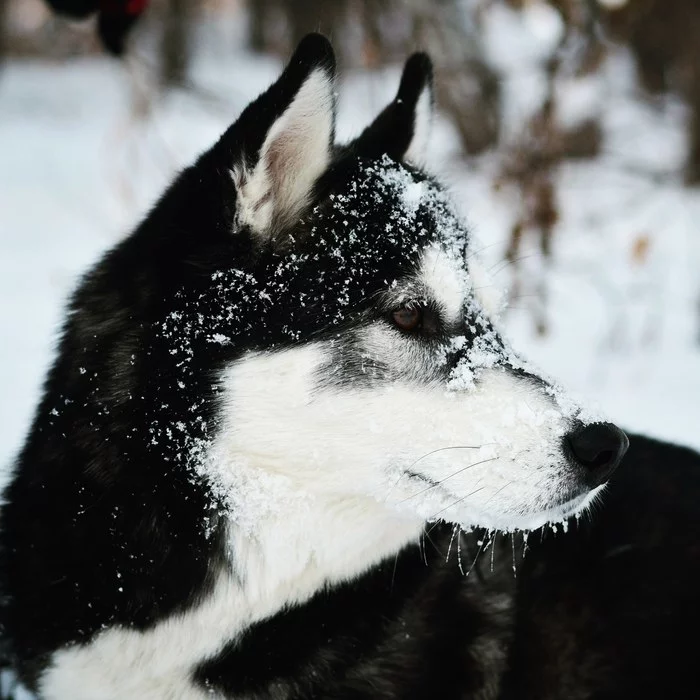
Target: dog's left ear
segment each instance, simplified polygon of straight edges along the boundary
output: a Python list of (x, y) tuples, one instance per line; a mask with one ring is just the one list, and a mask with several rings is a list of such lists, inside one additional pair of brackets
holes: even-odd
[(280, 78), (262, 95), (245, 110), (235, 127), (237, 133), (245, 134), (246, 141), (235, 148), (234, 161), (230, 165), (236, 191), (236, 221), (238, 227), (247, 226), (256, 235), (269, 239), (295, 219), (311, 199), (316, 181), (326, 170), (330, 162), (334, 140), (335, 118), (335, 58), (328, 40), (317, 34), (311, 34), (302, 40)]
[(361, 155), (375, 158), (385, 154), (397, 161), (405, 161), (418, 166), (424, 164), (432, 126), (434, 107), (432, 62), (425, 53), (415, 53), (407, 61), (404, 68), (398, 92), (395, 98), (364, 131), (351, 146)]

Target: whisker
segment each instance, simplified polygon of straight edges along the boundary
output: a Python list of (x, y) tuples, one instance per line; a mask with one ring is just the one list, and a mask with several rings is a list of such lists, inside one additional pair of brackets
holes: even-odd
[(399, 501), (399, 505), (418, 496), (443, 484), (447, 480), (470, 468), (498, 459), (498, 457), (493, 457), (487, 459), (481, 460), (475, 463), (465, 466), (436, 483), (426, 487), (420, 491)]
[[(428, 532), (432, 532), (433, 528), (434, 529), (442, 522), (439, 520), (435, 522), (434, 522), (428, 531)], [(429, 518), (428, 520), (430, 520)]]
[(494, 570), (494, 559), (496, 543), (497, 538), (498, 534), (498, 530), (496, 529), (492, 540), (491, 547), (491, 556), (490, 571), (493, 572)]
[[(454, 524), (451, 537), (449, 542), (446, 556), (445, 561), (446, 563), (449, 562), (449, 559), (453, 542), (459, 526)], [(458, 546), (459, 548), (459, 544), (458, 542)]]
[(486, 536), (484, 535), (481, 540), (481, 542), (473, 561), (466, 575), (468, 576), (472, 571), (476, 565), (479, 556), (482, 552), (486, 543)]
[(438, 555), (442, 554), (441, 553), (439, 549), (435, 543), (431, 538), (430, 536), (430, 532), (425, 530), (425, 527), (424, 529), (424, 536), (431, 544), (433, 548)]
[(461, 526), (457, 526), (459, 529), (458, 541), (457, 545), (458, 563), (459, 569), (462, 575), (465, 575), (464, 569), (462, 563), (461, 551), (462, 531)]
[(467, 261), (483, 252), (488, 249), (498, 245), (505, 245), (509, 238), (505, 236), (499, 240), (490, 244), (484, 246), (476, 250), (466, 251), (467, 253), (465, 260)]
[[(496, 264), (489, 269), (489, 272), (493, 278), (512, 265), (515, 265), (520, 262), (536, 256), (538, 254), (533, 252), (529, 254), (520, 256), (511, 260), (512, 259), (507, 259)], [(492, 271), (494, 267), (498, 267), (497, 271)]]
[(516, 482), (512, 480), (511, 480), (492, 494), (483, 505), (485, 506), (487, 504), (496, 496), (502, 491), (509, 486)]
[(393, 569), (390, 588), (390, 593), (393, 592), (398, 560), (401, 551), (400, 551), (396, 553)]
[(411, 464), (409, 465), (407, 469), (403, 470), (384, 498), (384, 502), (386, 502), (391, 494), (398, 484), (408, 471), (411, 471), (415, 465), (416, 465), (424, 459), (437, 453), (443, 451), (455, 449), (480, 449), (483, 447), (493, 445), (498, 443), (486, 443), (479, 446), (455, 446), (438, 448), (427, 453), (419, 458)]
[(427, 453), (411, 464), (408, 468), (409, 471), (420, 462), (430, 456), (439, 452), (450, 450), (463, 449), (480, 449), (487, 446), (495, 445), (498, 443), (493, 442), (489, 443), (485, 443), (481, 445), (477, 446), (458, 446), (446, 447), (438, 448)]
[(443, 512), (472, 496), (488, 487), (483, 486), (479, 488), (462, 497), (456, 501), (442, 509), (438, 511), (430, 517), (428, 519), (429, 521), (434, 519)]
[(512, 297), (512, 300), (518, 300), (528, 298), (536, 298), (540, 295), (534, 294), (517, 294)]

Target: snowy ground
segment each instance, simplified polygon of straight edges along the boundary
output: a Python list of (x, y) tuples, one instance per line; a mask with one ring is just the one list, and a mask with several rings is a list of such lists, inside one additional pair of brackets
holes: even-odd
[[(131, 228), (177, 170), (211, 142), (247, 102), (275, 76), (280, 64), (241, 53), (218, 56), (211, 54), (196, 67), (197, 81), (217, 98), (171, 93), (146, 121), (135, 123), (128, 116), (134, 87), (122, 67), (105, 59), (82, 59), (60, 64), (8, 63), (0, 74), (0, 371), (0, 465), (7, 465), (22, 442), (54, 344), (65, 300), (83, 269)], [(550, 272), (550, 333), (542, 339), (534, 334), (528, 296), (515, 301), (506, 318), (515, 345), (551, 374), (601, 406), (620, 426), (700, 447), (700, 306), (700, 195), (664, 178), (661, 184), (634, 173), (637, 167), (664, 171), (677, 165), (683, 154), (682, 110), (672, 103), (642, 108), (629, 94), (631, 68), (622, 56), (613, 62), (603, 83), (572, 85), (566, 99), (571, 119), (599, 107), (605, 114), (606, 154), (594, 163), (567, 166), (561, 173), (563, 220), (557, 234), (553, 266)], [(431, 164), (451, 185), (474, 229), (498, 284), (508, 285), (510, 269), (500, 264), (517, 200), (516, 192), (493, 192), (494, 159), (489, 157), (467, 166), (456, 157), (454, 135), (441, 120), (436, 132)], [(341, 84), (340, 136), (356, 133), (396, 88), (397, 69), (377, 74), (352, 74)], [(517, 98), (538, 88), (529, 72), (515, 73), (507, 87), (513, 97), (512, 121), (516, 124), (528, 110)], [(632, 250), (639, 236), (648, 236), (650, 245), (647, 263), (635, 262)], [(533, 268), (540, 263), (535, 255), (522, 263)]]

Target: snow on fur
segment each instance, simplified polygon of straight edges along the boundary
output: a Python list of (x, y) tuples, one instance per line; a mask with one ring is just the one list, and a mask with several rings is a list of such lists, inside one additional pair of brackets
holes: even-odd
[[(445, 401), (453, 401), (457, 411), (467, 398), (471, 406), (467, 413), (469, 440), (482, 446), (471, 455), (473, 483), (485, 484), (483, 498), (468, 499), (463, 507), (450, 510), (461, 494), (448, 489), (428, 489), (414, 498), (415, 484), (391, 490), (394, 505), (426, 519), (453, 518), (465, 526), (493, 524), (503, 529), (541, 525), (537, 510), (546, 511), (549, 497), (560, 492), (558, 470), (546, 470), (562, 460), (559, 446), (573, 419), (583, 417), (580, 407), (552, 382), (514, 384), (510, 373), (513, 369), (541, 376), (510, 348), (475, 296), (468, 268), (468, 233), (445, 192), (434, 181), (385, 157), (379, 162), (361, 162), (342, 191), (333, 192), (304, 217), (295, 235), (303, 239), (277, 254), (256, 274), (233, 267), (216, 271), (196, 298), (185, 292), (178, 296), (180, 307), (161, 322), (160, 335), (168, 345), (177, 371), (173, 379), (183, 390), (202, 379), (193, 375), (190, 363), (196, 352), (235, 352), (237, 341), (254, 333), (265, 342), (265, 355), (297, 345), (302, 339), (301, 327), (313, 326), (312, 337), (322, 337), (324, 347), (333, 348), (342, 335), (332, 331), (356, 317), (365, 301), (378, 293), (399, 302), (426, 292), (403, 279), (381, 279), (381, 264), (389, 255), (403, 259), (408, 266), (423, 260), (423, 277), (415, 268), (416, 280), (429, 279), (424, 257), (437, 247), (450, 276), (449, 287), (461, 294), (467, 333), (457, 335), (431, 349), (431, 358), (421, 358), (418, 374), (451, 365), (446, 385), (412, 394), (402, 383), (400, 366), (394, 371), (406, 401), (415, 404), (404, 417), (406, 425), (421, 424), (427, 436), (420, 455), (409, 451), (368, 457), (382, 474), (367, 485), (380, 502), (394, 483), (424, 452), (463, 442), (463, 426), (444, 420)], [(185, 464), (193, 477), (207, 481), (214, 497), (213, 514), (221, 507), (235, 521), (250, 529), (263, 513), (288, 509), (312, 496), (294, 488), (288, 474), (263, 470), (245, 456), (232, 459), (217, 444), (217, 435), (236, 430), (236, 425), (209, 424), (202, 417), (201, 403), (192, 402), (186, 418), (174, 425), (163, 425), (156, 416), (149, 427), (153, 444), (167, 444), (174, 459)], [(449, 476), (461, 462), (454, 452), (444, 451), (420, 463), (438, 480)], [(544, 484), (526, 487), (529, 509), (498, 494), (527, 473), (537, 474)], [(211, 400), (225, 403), (225, 361), (220, 378), (210, 378)], [(396, 432), (392, 424), (379, 418), (366, 429), (389, 438)], [(376, 351), (368, 350), (362, 372), (377, 377)], [(414, 362), (416, 352), (402, 363), (404, 368)], [(493, 516), (502, 505), (505, 516)], [(433, 401), (434, 415), (425, 408)], [(550, 517), (562, 518), (555, 508)], [(327, 359), (328, 349), (317, 356)]]

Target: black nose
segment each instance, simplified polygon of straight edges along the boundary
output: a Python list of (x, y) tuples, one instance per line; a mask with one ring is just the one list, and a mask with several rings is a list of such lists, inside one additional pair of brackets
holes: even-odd
[(592, 488), (605, 482), (617, 466), (628, 449), (629, 441), (625, 433), (616, 426), (609, 423), (593, 423), (580, 428), (566, 436), (566, 441), (571, 452), (576, 461), (585, 469), (588, 484)]

